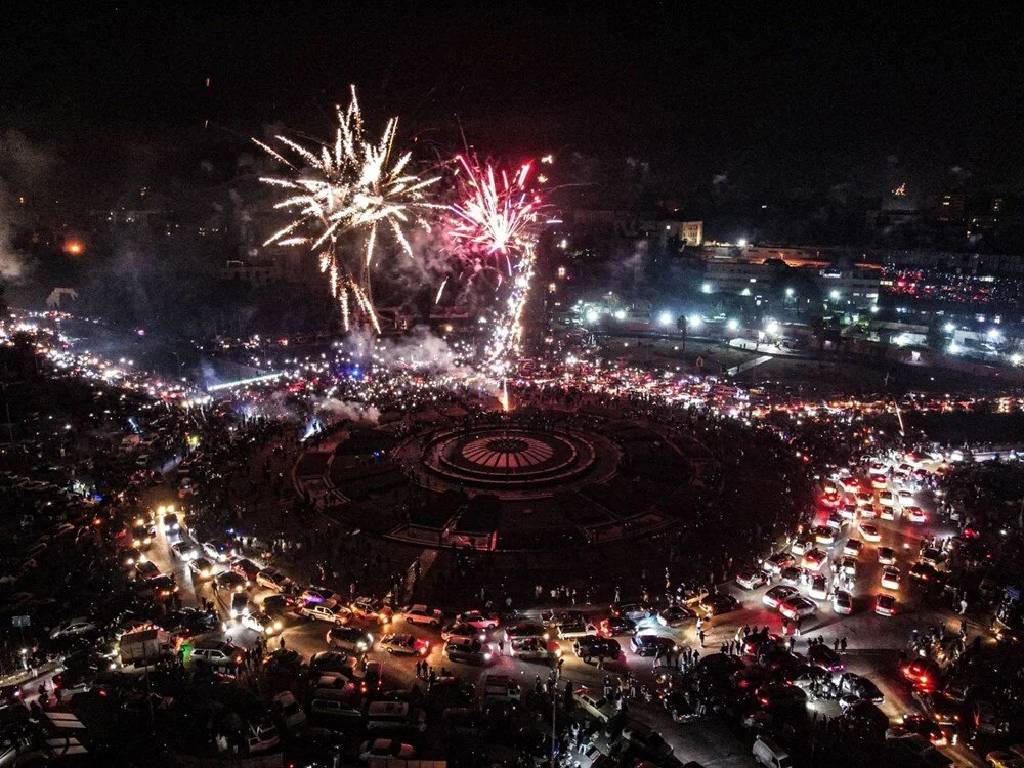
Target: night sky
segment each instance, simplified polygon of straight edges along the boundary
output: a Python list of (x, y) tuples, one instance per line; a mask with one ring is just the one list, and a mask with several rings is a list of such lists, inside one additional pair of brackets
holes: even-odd
[(1019, 53), (1021, 15), (1008, 5), (995, 13), (969, 4), (953, 14), (926, 4), (857, 4), (856, 12), (835, 16), (822, 5), (686, 3), (603, 3), (514, 3), (438, 4), (432, 13), (426, 3), (261, 3), (259, 8), (219, 3), (58, 4), (52, 11), (37, 3), (7, 9), (2, 45), (4, 81), (0, 91), (0, 129), (18, 128), (34, 140), (57, 147), (72, 179), (111, 165), (131, 147), (175, 145), (192, 140), (204, 129), (245, 138), (271, 122), (323, 136), (329, 128), (328, 109), (356, 83), (368, 117), (401, 114), (404, 134), (443, 145), (457, 141), (459, 125), (482, 151), (507, 156), (548, 151), (640, 157), (678, 176), (681, 184), (707, 183), (716, 176), (738, 184), (781, 190), (878, 179), (894, 167), (934, 185), (952, 174), (974, 185), (1017, 190), (1023, 183), (1024, 58)]

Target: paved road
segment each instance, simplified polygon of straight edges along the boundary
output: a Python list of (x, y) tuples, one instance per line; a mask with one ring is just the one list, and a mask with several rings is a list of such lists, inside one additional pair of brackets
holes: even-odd
[[(908, 567), (917, 557), (923, 537), (953, 535), (953, 531), (901, 520), (888, 521), (876, 518), (870, 521), (880, 528), (881, 542), (864, 542), (859, 557), (852, 616), (835, 615), (827, 601), (819, 601), (819, 611), (803, 623), (800, 650), (806, 650), (806, 638), (822, 636), (829, 645), (843, 636), (848, 640), (847, 669), (875, 680), (886, 696), (882, 709), (891, 719), (915, 709), (908, 688), (899, 677), (896, 667), (896, 653), (907, 644), (912, 628), (944, 624), (956, 631), (961, 619), (950, 611), (934, 611), (921, 606), (919, 585), (906, 577)], [(687, 725), (673, 724), (662, 709), (639, 703), (633, 707), (634, 714), (658, 728), (684, 761), (695, 760), (707, 766), (727, 767), (752, 765), (748, 747), (714, 719)], [(548, 675), (548, 667), (501, 655), (489, 669), (453, 664), (442, 656), (439, 632), (399, 622), (394, 629), (432, 641), (428, 661), (435, 669), (445, 668), (479, 686), (485, 674), (501, 673), (519, 677), (524, 690)], [(705, 624), (707, 653), (715, 652), (722, 641), (733, 638), (738, 626), (767, 626), (774, 632), (781, 632), (781, 615), (761, 603), (765, 587), (747, 592), (730, 583), (720, 588), (741, 600), (741, 608)], [(604, 673), (572, 655), (570, 642), (561, 642), (565, 657), (563, 678), (600, 688), (605, 674), (622, 675), (628, 668), (642, 683), (651, 684), (652, 659), (633, 656), (624, 637), (619, 639), (624, 651), (618, 660), (606, 664)], [(215, 598), (209, 583), (195, 585), (186, 565), (170, 554), (169, 547), (177, 538), (161, 533), (148, 555), (161, 567), (176, 574), (185, 604), (196, 604), (198, 597)], [(899, 606), (894, 617), (881, 616), (873, 612), (874, 597), (881, 592), (878, 550), (885, 545), (897, 551), (897, 564), (905, 577), (898, 592)], [(327, 624), (290, 617), (283, 633), (287, 645), (307, 656), (326, 648)], [(417, 682), (413, 657), (392, 657), (376, 648), (370, 656), (383, 662), (388, 684), (408, 688)], [(640, 632), (671, 636), (680, 646), (698, 647), (694, 624), (670, 630), (649, 619), (641, 622)], [(234, 641), (247, 646), (255, 642), (256, 632), (231, 625), (226, 634)], [(847, 526), (830, 552), (833, 559), (837, 556), (847, 538), (862, 538), (855, 523)], [(960, 747), (946, 750), (960, 764), (980, 764)], [(831, 702), (811, 704), (823, 714), (836, 715), (839, 709)], [(258, 604), (269, 592), (255, 588), (250, 596)], [(379, 637), (383, 628), (374, 622), (365, 622), (367, 629)], [(926, 495), (916, 501), (930, 511), (932, 502)], [(497, 651), (497, 638), (491, 638), (493, 650)], [(223, 603), (218, 601), (222, 616), (226, 616)], [(589, 609), (597, 617), (601, 609)]]

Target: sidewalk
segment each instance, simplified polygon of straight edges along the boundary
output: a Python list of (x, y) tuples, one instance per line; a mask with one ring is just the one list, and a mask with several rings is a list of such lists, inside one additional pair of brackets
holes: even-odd
[(14, 685), (23, 686), (39, 678), (52, 673), (61, 668), (63, 662), (57, 661), (51, 661), (34, 670), (22, 670), (0, 678), (0, 687), (5, 687)]

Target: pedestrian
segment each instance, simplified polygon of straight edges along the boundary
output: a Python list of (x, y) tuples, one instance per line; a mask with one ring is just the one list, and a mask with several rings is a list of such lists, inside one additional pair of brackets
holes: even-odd
[(499, 638), (498, 644), (499, 652), (499, 656), (503, 656), (504, 654), (504, 649), (505, 645), (504, 640), (500, 639)]
[(286, 648), (286, 641), (284, 636), (282, 635), (280, 639), (279, 645), (281, 650), (285, 650)]
[(841, 652), (845, 654), (847, 650), (847, 639), (845, 636), (840, 639), (840, 646)]
[(702, 629), (697, 629), (697, 635), (701, 648), (705, 648), (705, 639), (706, 635)]
[(833, 643), (834, 649), (835, 652), (839, 652), (840, 646), (840, 639), (836, 638)]

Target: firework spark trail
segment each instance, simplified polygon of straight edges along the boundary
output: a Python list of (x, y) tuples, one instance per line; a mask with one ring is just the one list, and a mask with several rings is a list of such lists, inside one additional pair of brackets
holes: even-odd
[(448, 277), (445, 277), (442, 282), (437, 292), (435, 299), (435, 305), (439, 303), (445, 287), (448, 281)]
[[(345, 329), (349, 329), (350, 309), (355, 308), (380, 332), (380, 322), (372, 301), (371, 277), (380, 224), (388, 231), (398, 247), (411, 258), (414, 254), (402, 227), (414, 222), (430, 229), (423, 216), (427, 209), (441, 207), (426, 200), (426, 191), (439, 177), (423, 179), (408, 169), (412, 153), (404, 153), (392, 162), (392, 150), (398, 126), (397, 118), (390, 118), (377, 142), (367, 137), (354, 86), (347, 109), (336, 105), (337, 127), (333, 143), (322, 145), (316, 153), (283, 135), (274, 136), (282, 151), (253, 139), (268, 155), (292, 173), (286, 176), (260, 178), (263, 183), (286, 190), (287, 196), (273, 207), (294, 214), (294, 219), (267, 239), (263, 246), (274, 244), (284, 246), (308, 245), (310, 250), (318, 253), (321, 270), (328, 273), (332, 295), (338, 300)], [(348, 231), (362, 231), (366, 239), (365, 249), (343, 249), (337, 239)], [(298, 163), (287, 158), (289, 152), (299, 158)]]

